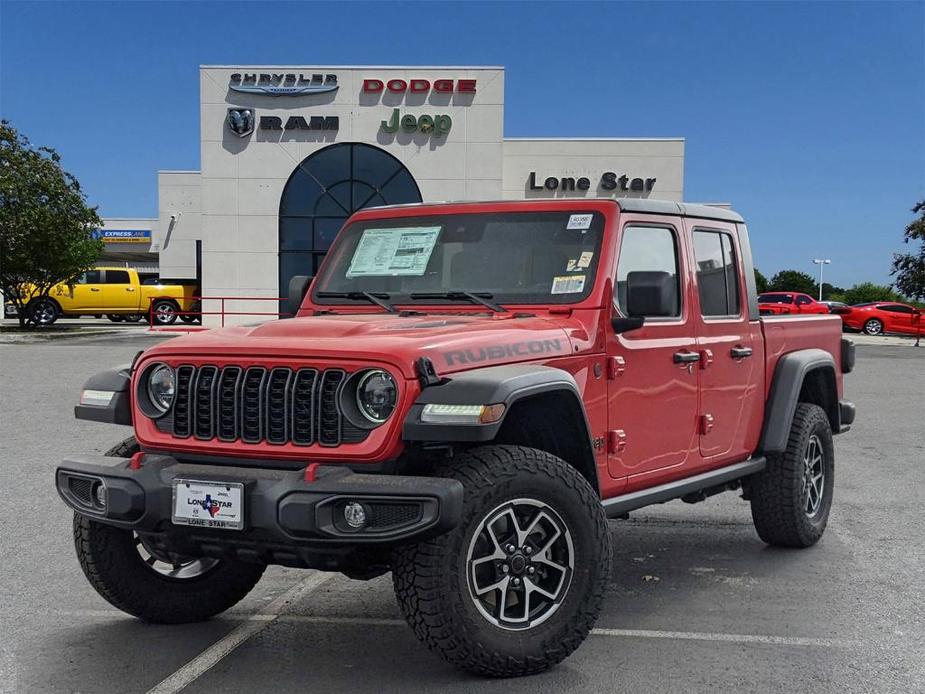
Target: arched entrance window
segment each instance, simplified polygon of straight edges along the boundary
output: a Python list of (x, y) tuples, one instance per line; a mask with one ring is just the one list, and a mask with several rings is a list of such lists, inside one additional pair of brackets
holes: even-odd
[(355, 211), (364, 207), (421, 202), (420, 191), (412, 176), (400, 161), (382, 149), (361, 143), (340, 143), (319, 150), (302, 161), (289, 178), (282, 194), (279, 211), (279, 289), (285, 295), (291, 277), (298, 274), (315, 274), (321, 261), (346, 218)]

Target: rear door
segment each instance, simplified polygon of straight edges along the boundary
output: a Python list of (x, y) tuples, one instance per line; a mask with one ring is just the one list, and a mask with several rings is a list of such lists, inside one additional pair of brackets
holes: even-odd
[(692, 265), (695, 269), (697, 307), (693, 310), (700, 361), (699, 447), (703, 465), (709, 467), (720, 465), (729, 460), (747, 457), (745, 438), (748, 421), (759, 414), (763, 362), (759, 321), (749, 322), (743, 266), (735, 226), (712, 221), (708, 223), (687, 219), (685, 223), (692, 239)]
[(631, 273), (644, 273), (651, 278), (657, 273), (674, 287), (673, 307), (664, 315), (646, 316), (643, 328), (617, 335), (607, 330), (608, 372), (608, 464), (611, 475), (616, 478), (628, 478), (627, 491), (686, 475), (688, 468), (698, 462), (697, 437), (698, 359), (688, 296), (690, 284), (686, 258), (687, 248), (679, 218), (646, 216), (639, 219), (623, 217), (615, 282), (614, 302), (616, 314), (627, 316), (627, 281)]
[(885, 324), (885, 330), (889, 332), (897, 332), (909, 334), (913, 332), (913, 318), (915, 315), (915, 310), (910, 307), (900, 304), (887, 304), (879, 307), (884, 312)]
[(139, 295), (138, 287), (134, 284), (129, 270), (113, 269), (107, 269), (105, 272), (103, 288), (103, 298), (104, 306), (110, 310), (121, 311), (138, 309)]

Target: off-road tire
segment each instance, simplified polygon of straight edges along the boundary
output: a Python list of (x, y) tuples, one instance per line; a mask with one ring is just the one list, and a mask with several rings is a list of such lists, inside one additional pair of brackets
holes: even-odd
[[(75, 513), (73, 523), (73, 536), (78, 559), (86, 577), (97, 592), (113, 606), (145, 621), (159, 623), (190, 623), (204, 620), (228, 609), (245, 597), (264, 573), (265, 565), (220, 560), (210, 569), (196, 577), (178, 580), (159, 574), (146, 565), (137, 548), (133, 532), (107, 525)], [(106, 452), (108, 456), (129, 457), (140, 449), (133, 436)]]
[[(474, 449), (450, 460), (436, 474), (457, 479), (464, 485), (464, 502), (461, 522), (455, 529), (434, 539), (399, 549), (393, 558), (393, 584), (400, 608), (417, 637), (451, 664), (473, 673), (495, 677), (523, 676), (541, 672), (565, 659), (584, 641), (598, 617), (611, 571), (612, 549), (605, 516), (597, 493), (575, 468), (549, 453), (521, 446), (494, 445)], [(508, 500), (531, 498), (546, 504), (564, 521), (573, 542), (574, 571), (561, 603), (543, 622), (522, 631), (508, 631), (490, 622), (479, 611), (469, 593), (467, 555), (474, 534), (491, 511)]]
[(866, 321), (863, 326), (863, 333), (873, 336), (879, 336), (883, 334), (884, 330), (884, 323), (879, 319), (873, 318)]
[[(829, 420), (822, 408), (813, 404), (799, 403), (795, 412), (786, 449), (783, 453), (768, 455), (766, 469), (750, 477), (745, 481), (755, 527), (760, 538), (770, 545), (783, 547), (804, 548), (814, 545), (822, 536), (826, 527), (832, 502), (834, 483), (834, 450)], [(820, 506), (813, 515), (807, 515), (804, 485), (804, 456), (814, 435), (818, 438), (823, 454), (824, 478)]]

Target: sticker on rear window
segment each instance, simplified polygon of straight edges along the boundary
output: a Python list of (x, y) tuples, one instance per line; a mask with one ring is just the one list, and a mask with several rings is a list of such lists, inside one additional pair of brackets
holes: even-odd
[(567, 227), (568, 230), (588, 230), (592, 224), (593, 214), (573, 214), (570, 215)]
[(583, 291), (586, 275), (571, 275), (569, 276), (554, 276), (551, 291), (552, 295), (560, 294), (579, 293)]
[(368, 276), (423, 276), (436, 243), (441, 227), (434, 227), (414, 227), (365, 230), (357, 246), (346, 274), (348, 278)]

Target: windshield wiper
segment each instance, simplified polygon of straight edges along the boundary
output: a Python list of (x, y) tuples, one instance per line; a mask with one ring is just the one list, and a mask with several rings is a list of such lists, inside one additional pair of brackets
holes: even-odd
[(502, 313), (507, 311), (507, 309), (489, 300), (493, 298), (493, 294), (484, 292), (475, 293), (457, 290), (451, 290), (444, 292), (432, 292), (412, 293), (408, 296), (413, 300), (428, 299), (467, 300), (473, 303), (481, 304), (495, 312)]
[(387, 301), (391, 296), (386, 293), (374, 293), (359, 291), (341, 292), (321, 291), (316, 294), (319, 298), (344, 298), (352, 300), (366, 300), (381, 307), (390, 313), (397, 313), (397, 310)]

